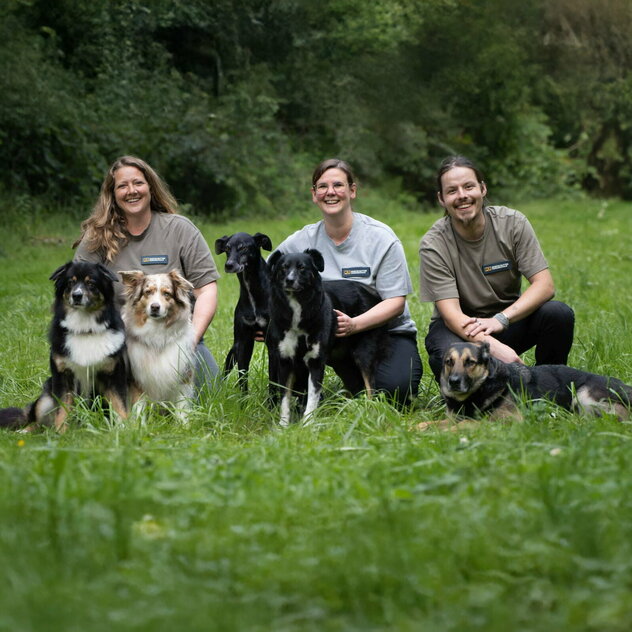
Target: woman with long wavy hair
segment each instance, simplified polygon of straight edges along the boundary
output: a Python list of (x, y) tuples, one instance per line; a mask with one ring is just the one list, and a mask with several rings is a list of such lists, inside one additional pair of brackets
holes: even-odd
[[(99, 195), (91, 214), (81, 225), (81, 236), (74, 245), (76, 249), (75, 260), (101, 262), (114, 273), (124, 270), (142, 270), (147, 273), (163, 273), (175, 269), (194, 285), (195, 304), (193, 314), (197, 355), (205, 361), (199, 363), (197, 374), (198, 385), (202, 385), (203, 377), (209, 384), (219, 371), (212, 355), (203, 343), (203, 337), (214, 316), (217, 306), (217, 280), (219, 275), (206, 241), (192, 221), (177, 213), (178, 205), (167, 185), (151, 166), (139, 158), (132, 156), (124, 156), (117, 159), (110, 167), (103, 181)], [(123, 300), (121, 283), (117, 289), (119, 301)]]

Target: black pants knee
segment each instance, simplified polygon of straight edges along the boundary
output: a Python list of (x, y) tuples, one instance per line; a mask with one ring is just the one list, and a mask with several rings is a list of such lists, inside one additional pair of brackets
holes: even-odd
[(415, 335), (389, 334), (389, 355), (377, 366), (375, 381), (376, 390), (387, 393), (400, 407), (409, 404), (418, 393), (418, 389), (422, 376), (423, 369), (417, 346), (417, 340)]
[[(567, 305), (558, 301), (548, 301), (526, 318), (510, 325), (508, 329), (494, 336), (501, 342), (515, 350), (520, 355), (534, 346), (536, 364), (566, 364), (573, 340), (574, 332), (574, 311)], [(425, 341), (430, 366), (437, 382), (440, 376), (443, 356), (447, 348), (454, 342), (464, 340), (449, 330), (440, 318), (431, 322)]]

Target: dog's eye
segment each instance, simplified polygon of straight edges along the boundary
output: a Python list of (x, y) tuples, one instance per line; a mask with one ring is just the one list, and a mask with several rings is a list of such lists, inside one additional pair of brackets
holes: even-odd
[(165, 298), (170, 299), (174, 296), (173, 295), (171, 292), (167, 291), (163, 291), (162, 293)]
[(470, 358), (464, 362), (464, 365), (467, 367), (471, 367), (476, 365), (477, 363), (474, 359)]
[(445, 360), (445, 365), (450, 368), (454, 366), (454, 360), (451, 358), (449, 358)]

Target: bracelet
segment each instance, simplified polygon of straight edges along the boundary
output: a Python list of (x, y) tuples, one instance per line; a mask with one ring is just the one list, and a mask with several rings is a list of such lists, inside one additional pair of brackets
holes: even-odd
[(492, 317), (496, 319), (502, 324), (503, 330), (505, 330), (509, 327), (510, 323), (509, 319), (503, 312), (499, 312)]

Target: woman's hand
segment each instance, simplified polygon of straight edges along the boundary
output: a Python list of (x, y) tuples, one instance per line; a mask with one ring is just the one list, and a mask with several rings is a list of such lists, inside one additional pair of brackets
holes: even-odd
[(336, 337), (345, 337), (351, 335), (356, 332), (357, 327), (353, 318), (338, 310), (334, 309), (337, 320)]

